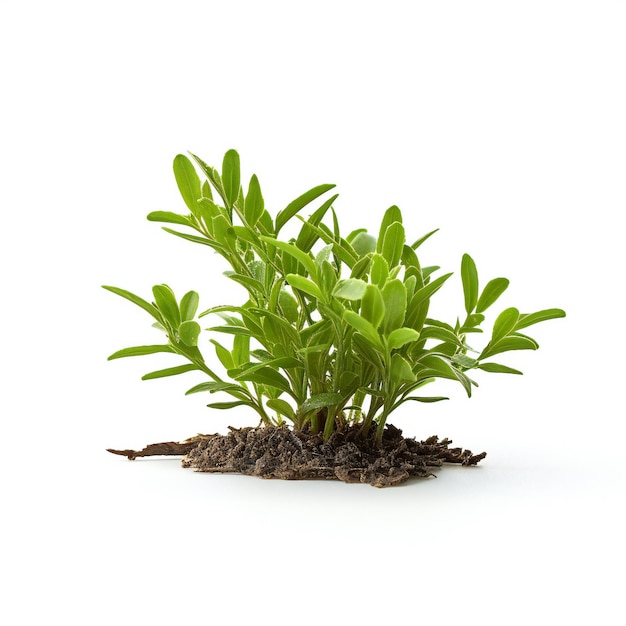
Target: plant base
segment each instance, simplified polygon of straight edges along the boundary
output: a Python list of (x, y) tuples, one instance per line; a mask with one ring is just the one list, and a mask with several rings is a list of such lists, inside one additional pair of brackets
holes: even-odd
[(280, 427), (230, 428), (229, 435), (202, 435), (180, 443), (170, 442), (152, 445), (139, 452), (130, 450), (109, 450), (132, 458), (161, 454), (184, 454), (183, 467), (193, 468), (201, 472), (238, 473), (266, 478), (275, 478), (288, 480), (321, 479), (341, 480), (350, 483), (367, 483), (377, 487), (398, 485), (412, 477), (433, 477), (432, 469), (447, 463), (456, 463), (466, 466), (475, 465), (486, 456), (485, 452), (474, 456), (469, 450), (449, 447), (452, 441), (434, 436), (421, 442), (402, 436), (402, 431), (392, 425), (386, 425), (381, 446), (376, 446), (374, 428), (367, 437), (363, 437), (359, 425), (335, 432), (325, 443), (321, 434), (315, 435), (305, 432), (295, 432), (286, 426)]

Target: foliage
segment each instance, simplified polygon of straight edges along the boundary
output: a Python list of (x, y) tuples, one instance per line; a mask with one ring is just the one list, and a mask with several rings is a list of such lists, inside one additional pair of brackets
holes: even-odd
[[(334, 185), (319, 185), (303, 194), (272, 218), (265, 205), (258, 179), (253, 175), (245, 191), (241, 184), (239, 155), (232, 149), (224, 157), (221, 174), (198, 157), (179, 155), (174, 160), (175, 179), (189, 213), (152, 212), (148, 220), (186, 227), (186, 231), (164, 226), (170, 234), (210, 248), (225, 258), (231, 268), (224, 274), (247, 290), (247, 299), (242, 305), (214, 306), (197, 315), (199, 296), (192, 290), (178, 300), (169, 285), (154, 285), (152, 303), (118, 287), (103, 287), (137, 304), (155, 319), (154, 326), (167, 336), (162, 344), (126, 348), (111, 355), (109, 359), (166, 352), (182, 356), (183, 364), (146, 374), (144, 380), (200, 371), (210, 379), (193, 386), (187, 393), (209, 392), (229, 396), (229, 400), (207, 405), (221, 410), (245, 405), (256, 411), (264, 424), (291, 422), (297, 430), (307, 427), (328, 437), (334, 429), (351, 422), (361, 423), (364, 434), (376, 423), (379, 441), (389, 415), (407, 401), (436, 402), (447, 398), (422, 395), (422, 388), (439, 378), (458, 381), (470, 397), (475, 383), (468, 374), (472, 370), (516, 374), (522, 373), (490, 359), (510, 350), (536, 350), (538, 342), (519, 331), (539, 322), (565, 316), (561, 309), (549, 309), (525, 315), (510, 307), (497, 316), (488, 343), (480, 353), (468, 346), (467, 335), (480, 332), (487, 311), (510, 285), (506, 278), (493, 278), (480, 290), (476, 265), (468, 253), (462, 256), (461, 273), (466, 318), (451, 324), (428, 317), (431, 300), (452, 274), (437, 275), (438, 267), (421, 267), (416, 251), (436, 230), (408, 245), (400, 209), (394, 205), (385, 212), (376, 238), (362, 228), (343, 237), (333, 205), (338, 195), (329, 196), (306, 220), (300, 212), (333, 189)], [(226, 374), (218, 374), (208, 366), (200, 349), (201, 318), (217, 316), (221, 322), (206, 329), (212, 333), (211, 343)], [(292, 220), (301, 220), (298, 236), (286, 241), (280, 238), (281, 229)]]

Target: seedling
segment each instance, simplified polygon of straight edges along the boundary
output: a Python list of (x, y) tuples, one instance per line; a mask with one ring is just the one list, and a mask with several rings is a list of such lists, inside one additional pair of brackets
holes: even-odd
[[(205, 393), (223, 397), (207, 405), (214, 409), (246, 408), (257, 415), (261, 427), (278, 428), (293, 441), (312, 437), (322, 444), (350, 432), (354, 446), (366, 440), (382, 451), (388, 417), (406, 402), (434, 403), (448, 398), (438, 395), (424, 395), (424, 389), (439, 379), (456, 380), (470, 397), (477, 384), (472, 377), (475, 370), (518, 375), (522, 372), (499, 362), (499, 355), (513, 350), (536, 350), (539, 344), (525, 333), (526, 328), (543, 321), (566, 316), (563, 310), (554, 308), (526, 314), (511, 306), (498, 314), (482, 350), (476, 347), (486, 313), (510, 285), (506, 278), (492, 278), (481, 288), (475, 263), (469, 253), (462, 256), (461, 273), (465, 311), (462, 318), (443, 321), (429, 317), (430, 302), (452, 275), (435, 266), (422, 267), (417, 250), (437, 231), (432, 231), (412, 242), (407, 237), (400, 209), (395, 205), (385, 211), (376, 237), (362, 227), (343, 236), (334, 206), (333, 184), (318, 185), (300, 196), (273, 217), (266, 208), (258, 178), (253, 174), (245, 191), (241, 183), (239, 154), (231, 149), (224, 157), (221, 173), (197, 157), (176, 156), (173, 171), (188, 213), (152, 212), (147, 219), (167, 224), (165, 232), (206, 247), (225, 258), (229, 268), (224, 275), (244, 288), (248, 297), (240, 304), (212, 306), (198, 314), (199, 295), (193, 290), (178, 298), (167, 284), (153, 286), (152, 302), (118, 287), (104, 286), (147, 311), (163, 338), (158, 344), (126, 348), (111, 355), (110, 359), (166, 352), (177, 356), (182, 363), (144, 375), (146, 380), (197, 372), (207, 379), (191, 387), (186, 394)], [(204, 353), (210, 344), (221, 367), (219, 372), (205, 360)], [(288, 240), (281, 237), (284, 226), (298, 221), (297, 236)], [(321, 202), (307, 218), (301, 214), (316, 201)], [(184, 451), (199, 443), (193, 438)]]

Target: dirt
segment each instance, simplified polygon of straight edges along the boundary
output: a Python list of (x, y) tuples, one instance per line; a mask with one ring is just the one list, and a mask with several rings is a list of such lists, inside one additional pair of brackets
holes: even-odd
[(341, 480), (350, 483), (367, 483), (377, 487), (385, 487), (400, 484), (412, 477), (434, 476), (433, 469), (447, 462), (467, 466), (475, 465), (486, 456), (485, 452), (473, 456), (471, 451), (451, 447), (452, 441), (434, 436), (420, 442), (403, 436), (401, 430), (391, 425), (386, 425), (381, 446), (376, 446), (374, 428), (365, 439), (357, 425), (335, 432), (325, 443), (322, 436), (303, 432), (295, 432), (286, 426), (278, 427), (230, 428), (229, 435), (201, 435), (179, 444), (172, 442), (151, 445), (139, 452), (130, 450), (108, 450), (117, 454), (123, 454), (130, 459), (157, 454), (185, 454), (182, 461), (183, 467), (193, 468), (201, 472), (238, 473), (266, 478), (275, 478), (288, 480), (319, 479)]

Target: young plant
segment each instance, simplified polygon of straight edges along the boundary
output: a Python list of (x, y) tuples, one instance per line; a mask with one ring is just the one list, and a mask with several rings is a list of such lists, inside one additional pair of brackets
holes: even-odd
[[(466, 319), (450, 323), (429, 317), (430, 301), (453, 274), (438, 274), (439, 266), (422, 267), (416, 252), (435, 230), (408, 244), (400, 208), (392, 206), (385, 212), (376, 237), (362, 227), (343, 237), (333, 205), (338, 195), (327, 196), (335, 185), (320, 185), (304, 193), (273, 217), (266, 209), (258, 178), (253, 174), (245, 190), (241, 183), (239, 155), (232, 149), (225, 154), (220, 173), (192, 153), (193, 162), (181, 154), (174, 159), (174, 177), (189, 213), (152, 212), (148, 220), (185, 227), (184, 231), (166, 226), (165, 232), (211, 249), (226, 259), (229, 269), (223, 274), (246, 289), (247, 299), (242, 304), (213, 306), (197, 315), (199, 296), (192, 290), (179, 299), (168, 285), (154, 285), (151, 302), (118, 287), (103, 287), (141, 307), (154, 319), (154, 326), (166, 336), (160, 344), (127, 348), (110, 355), (109, 359), (168, 352), (182, 357), (182, 364), (145, 374), (145, 380), (199, 371), (208, 379), (188, 389), (187, 394), (206, 392), (230, 397), (207, 405), (221, 410), (247, 405), (266, 426), (290, 422), (294, 429), (330, 437), (335, 430), (359, 423), (363, 437), (376, 427), (376, 441), (380, 444), (389, 415), (407, 401), (430, 403), (448, 398), (422, 395), (422, 388), (440, 378), (459, 382), (470, 397), (476, 382), (468, 375), (471, 370), (516, 374), (521, 372), (491, 359), (512, 350), (537, 350), (537, 342), (521, 331), (536, 323), (565, 316), (564, 310), (554, 308), (526, 314), (509, 307), (497, 315), (488, 342), (481, 352), (468, 345), (467, 336), (481, 332), (486, 312), (510, 285), (506, 278), (493, 278), (481, 290), (475, 262), (465, 253), (460, 264)], [(202, 351), (210, 342), (224, 371), (219, 374), (208, 366)], [(297, 236), (288, 240), (280, 237), (285, 225), (295, 220), (301, 222)], [(208, 342), (202, 341), (201, 319), (210, 316), (222, 320), (205, 329), (212, 334)], [(323, 195), (326, 199), (305, 219), (300, 213)]]

